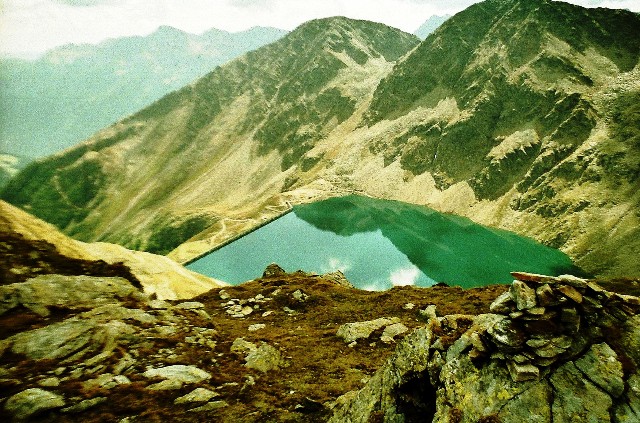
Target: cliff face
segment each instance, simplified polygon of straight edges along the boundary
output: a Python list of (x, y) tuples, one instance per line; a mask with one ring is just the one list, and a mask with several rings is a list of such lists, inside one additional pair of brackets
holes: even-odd
[(450, 19), (418, 46), (415, 38), (380, 25), (339, 18), (309, 22), (279, 41), (222, 67), (193, 84), (100, 133), (78, 147), (35, 164), (12, 181), (2, 196), (82, 240), (107, 240), (134, 248), (165, 253), (182, 262), (287, 209), (288, 205), (355, 191), (378, 197), (429, 205), (438, 210), (465, 215), (476, 221), (525, 234), (567, 253), (587, 272), (598, 275), (640, 275), (638, 227), (640, 156), (637, 139), (637, 105), (640, 94), (638, 14), (608, 9), (586, 9), (556, 1), (489, 1), (475, 5)]

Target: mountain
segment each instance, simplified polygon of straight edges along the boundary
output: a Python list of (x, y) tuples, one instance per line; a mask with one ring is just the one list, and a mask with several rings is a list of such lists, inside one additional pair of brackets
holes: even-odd
[(220, 288), (227, 284), (190, 271), (165, 257), (142, 252), (128, 250), (118, 245), (103, 243), (82, 243), (69, 238), (48, 224), (3, 201), (0, 201), (0, 249), (3, 259), (0, 265), (0, 285), (23, 282), (28, 279), (42, 275), (52, 274), (74, 276), (89, 275), (99, 277), (123, 277), (148, 294), (161, 299), (177, 299), (190, 298), (214, 288)]
[(432, 33), (437, 29), (447, 20), (452, 16), (450, 15), (433, 15), (424, 22), (413, 34), (422, 40), (424, 40)]
[(256, 27), (243, 32), (231, 33), (214, 29), (199, 35), (190, 34), (171, 27), (162, 27), (149, 36), (120, 38), (106, 41), (98, 45), (68, 45), (52, 50), (38, 60), (30, 61), (7, 58), (0, 60), (0, 138), (13, 154), (35, 157), (42, 157), (59, 151), (81, 141), (100, 129), (115, 122), (205, 74), (215, 67), (250, 51), (272, 42), (283, 36), (286, 32), (278, 29)]
[(0, 190), (7, 184), (9, 180), (28, 164), (29, 160), (27, 158), (14, 156), (9, 154), (5, 154), (0, 151)]
[(567, 252), (588, 274), (640, 276), (639, 201), (640, 149), (638, 121), (640, 90), (640, 52), (639, 15), (624, 10), (588, 9), (556, 1), (490, 0), (474, 5), (450, 19), (418, 46), (416, 38), (377, 24), (338, 18), (308, 22), (281, 40), (216, 69), (207, 76), (130, 117), (98, 133), (76, 148), (31, 165), (10, 183), (2, 196), (83, 240), (107, 240), (133, 248), (165, 253), (182, 262), (287, 210), (290, 205), (351, 192), (421, 204), (470, 217), (477, 222), (515, 231)]
[[(256, 214), (284, 205), (280, 198), (271, 198), (296, 181), (288, 175), (296, 175), (299, 169), (311, 169), (321, 158), (306, 154), (318, 140), (344, 127), (344, 121), (358, 111), (396, 60), (418, 44), (418, 38), (380, 24), (336, 18), (308, 22), (282, 39), (219, 68), (184, 89), (170, 94), (144, 110), (101, 132), (86, 143), (31, 165), (6, 188), (5, 198), (24, 207), (76, 237), (86, 240), (109, 240), (136, 248), (165, 253), (212, 225), (238, 228), (238, 221), (252, 225), (261, 220)], [(238, 216), (239, 209), (247, 207), (249, 212)]]

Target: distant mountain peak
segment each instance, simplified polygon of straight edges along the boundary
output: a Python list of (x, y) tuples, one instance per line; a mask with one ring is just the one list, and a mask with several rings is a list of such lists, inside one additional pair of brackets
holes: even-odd
[(434, 15), (427, 19), (414, 33), (419, 39), (424, 40), (432, 33), (451, 17), (451, 15)]

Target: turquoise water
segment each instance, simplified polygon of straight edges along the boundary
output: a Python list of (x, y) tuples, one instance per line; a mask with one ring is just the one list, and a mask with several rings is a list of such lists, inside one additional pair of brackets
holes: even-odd
[(235, 284), (259, 277), (266, 266), (275, 262), (288, 271), (300, 270), (319, 273), (341, 270), (358, 289), (383, 290), (402, 285), (430, 286), (437, 282), (469, 287), (512, 282), (511, 271), (522, 271), (554, 275), (576, 272), (571, 260), (561, 252), (514, 233), (481, 226), (465, 218), (437, 212), (429, 208), (393, 201), (351, 195), (295, 207), (291, 213), (188, 265), (191, 270)]

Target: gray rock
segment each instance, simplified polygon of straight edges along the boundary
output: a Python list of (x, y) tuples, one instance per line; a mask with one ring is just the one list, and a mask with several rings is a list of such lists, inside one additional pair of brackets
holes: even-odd
[(536, 291), (528, 286), (526, 283), (519, 281), (514, 281), (510, 288), (510, 293), (512, 297), (516, 304), (517, 310), (524, 310), (533, 308), (537, 306)]
[(515, 307), (515, 303), (512, 296), (511, 292), (507, 291), (502, 294), (495, 299), (490, 306), (490, 312), (495, 313), (507, 314), (512, 311)]
[(251, 325), (248, 327), (248, 331), (252, 332), (260, 330), (266, 328), (266, 325), (264, 324), (258, 323), (260, 324), (255, 324)]
[(539, 369), (535, 366), (531, 364), (520, 364), (513, 361), (507, 361), (509, 372), (514, 382), (520, 382), (530, 380), (535, 380), (540, 377), (540, 373)]
[(184, 383), (198, 383), (211, 378), (211, 374), (194, 366), (180, 365), (174, 365), (148, 370), (142, 374), (147, 378), (161, 378), (174, 381), (178, 381)]
[(359, 339), (367, 339), (374, 331), (393, 324), (401, 322), (399, 318), (380, 318), (374, 320), (361, 322), (347, 323), (340, 326), (336, 335), (344, 340), (348, 344)]
[(204, 388), (196, 388), (196, 389), (185, 395), (174, 400), (174, 404), (181, 404), (199, 402), (207, 402), (219, 395), (217, 392)]
[(65, 402), (64, 397), (58, 394), (47, 391), (37, 388), (31, 388), (14, 395), (7, 400), (4, 407), (7, 412), (16, 420), (25, 420), (40, 413), (45, 411), (65, 407)]
[(228, 402), (220, 400), (218, 401), (213, 401), (206, 404), (202, 406), (190, 409), (189, 411), (192, 412), (197, 412), (212, 411), (218, 409), (223, 408), (228, 406)]
[(246, 357), (246, 367), (264, 372), (275, 370), (282, 366), (284, 362), (279, 351), (275, 348), (267, 344), (261, 344), (256, 350), (250, 351)]
[(405, 333), (409, 330), (404, 324), (400, 323), (396, 323), (390, 325), (385, 328), (381, 337), (381, 341), (386, 343), (390, 343), (394, 341), (395, 336)]
[(574, 362), (576, 366), (582, 373), (594, 383), (615, 398), (619, 397), (624, 392), (625, 386), (623, 379), (623, 372), (622, 365), (617, 359), (617, 354), (605, 343), (593, 345), (589, 351), (582, 357)]
[(610, 422), (610, 410), (613, 404), (611, 398), (588, 380), (584, 376), (572, 362), (565, 364), (552, 374), (550, 380), (555, 392), (552, 407), (553, 423), (591, 422)]
[(142, 298), (141, 292), (125, 279), (116, 277), (68, 276), (56, 275), (43, 275), (20, 283), (0, 286), (0, 315), (12, 308), (21, 305), (43, 316), (49, 316), (48, 308), (54, 306), (77, 310), (94, 308), (103, 305), (113, 303), (126, 298)]

